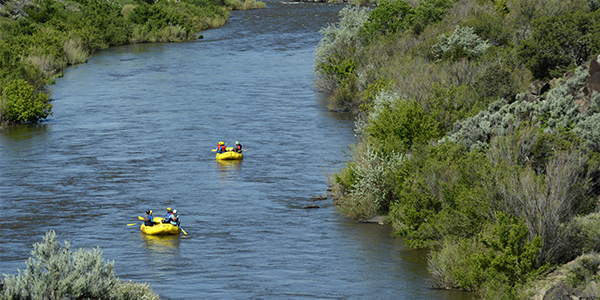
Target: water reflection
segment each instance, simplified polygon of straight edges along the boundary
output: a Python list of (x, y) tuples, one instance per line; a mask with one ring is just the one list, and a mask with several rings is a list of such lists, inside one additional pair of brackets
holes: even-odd
[[(19, 142), (23, 143), (34, 138), (39, 139), (44, 139), (47, 133), (51, 132), (52, 126), (45, 124), (22, 124), (18, 126), (11, 126), (4, 130), (0, 130), (0, 136), (9, 140), (12, 142)], [(4, 140), (0, 140), (1, 143)]]
[(219, 179), (220, 182), (223, 183), (231, 182), (237, 180), (242, 167), (243, 160), (227, 160), (225, 161), (216, 161)]
[(140, 238), (145, 244), (145, 248), (152, 250), (157, 253), (166, 254), (172, 254), (176, 253), (178, 248), (180, 244), (180, 235), (167, 235), (157, 236), (147, 235), (140, 232)]

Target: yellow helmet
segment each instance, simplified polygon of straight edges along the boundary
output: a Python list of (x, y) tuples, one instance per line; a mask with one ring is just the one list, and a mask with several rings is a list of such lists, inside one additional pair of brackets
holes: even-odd
[(149, 212), (149, 215), (152, 215), (153, 211), (151, 209)]
[(238, 144), (238, 141), (236, 141), (235, 144)]
[(220, 141), (219, 144), (220, 145), (224, 144), (224, 142)]
[(172, 210), (169, 206), (167, 209), (168, 212), (172, 211)]

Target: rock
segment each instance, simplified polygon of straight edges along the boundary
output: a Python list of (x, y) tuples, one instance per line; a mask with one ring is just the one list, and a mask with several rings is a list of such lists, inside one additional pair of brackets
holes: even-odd
[(321, 208), (317, 205), (307, 205), (303, 208), (305, 209), (316, 208)]
[(548, 82), (536, 80), (530, 84), (529, 90), (531, 94), (536, 95), (541, 95), (543, 94), (550, 89), (550, 85)]
[(590, 95), (591, 96), (594, 91), (600, 93), (600, 54), (593, 59), (591, 61), (589, 67), (589, 75), (586, 79), (586, 89), (587, 87), (586, 95)]
[(583, 292), (583, 296), (586, 298), (591, 299), (596, 299), (600, 298), (600, 291), (595, 281), (591, 281), (590, 284), (589, 282)]
[(572, 296), (575, 296), (575, 299), (579, 298), (581, 296), (581, 292), (578, 291), (563, 282), (559, 282), (558, 284), (547, 290), (543, 297), (543, 300), (570, 300), (574, 299)]
[(375, 215), (369, 219), (363, 220), (359, 222), (364, 223), (373, 223), (384, 224), (383, 219), (384, 221), (384, 217), (379, 215)]
[(317, 195), (319, 196), (315, 196), (311, 197), (312, 202), (313, 201), (321, 200), (325, 200), (329, 197), (326, 195)]
[(528, 92), (524, 94), (522, 99), (523, 101), (532, 103), (536, 101), (537, 99), (537, 97), (530, 92)]

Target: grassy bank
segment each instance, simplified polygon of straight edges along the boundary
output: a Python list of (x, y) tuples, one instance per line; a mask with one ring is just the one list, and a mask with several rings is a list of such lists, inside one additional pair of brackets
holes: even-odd
[[(597, 1), (511, 0), (436, 0), (383, 2), (372, 10), (348, 7), (340, 12), (340, 22), (322, 29), (323, 38), (314, 56), (319, 88), (332, 92), (329, 109), (357, 112), (356, 129), (360, 141), (351, 148), (351, 159), (343, 169), (330, 176), (339, 197), (335, 200), (340, 213), (355, 219), (364, 219), (382, 213), (409, 246), (432, 249), (428, 264), (435, 287), (471, 290), (486, 299), (528, 298), (526, 285), (559, 266), (591, 250), (583, 234), (587, 227), (577, 219), (598, 212), (599, 139), (600, 95), (595, 89), (588, 63), (597, 64), (596, 55), (600, 54), (600, 9)], [(595, 218), (587, 221), (600, 226)]]
[(6, 127), (9, 123), (37, 122), (51, 115), (52, 106), (49, 99), (48, 85), (68, 66), (86, 62), (88, 57), (111, 46), (135, 43), (156, 42), (177, 42), (197, 39), (201, 30), (222, 26), (228, 19), (230, 10), (265, 8), (264, 3), (252, 0), (242, 2), (235, 0), (160, 0), (156, 1), (130, 0), (79, 0), (67, 1), (47, 0), (31, 1), (13, 0), (0, 3), (0, 127)]

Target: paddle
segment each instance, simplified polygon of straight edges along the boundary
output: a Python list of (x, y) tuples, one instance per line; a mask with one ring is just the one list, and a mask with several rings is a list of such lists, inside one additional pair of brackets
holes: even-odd
[(179, 227), (184, 234), (187, 235), (188, 235), (183, 229), (183, 227), (182, 229), (179, 225)]
[(130, 223), (132, 224), (127, 224), (127, 226), (139, 225), (137, 224), (139, 223)]
[(143, 217), (139, 216), (138, 215), (138, 219), (143, 221), (145, 219)]
[[(213, 152), (214, 152), (218, 151), (215, 149), (210, 150)], [(244, 152), (248, 151), (252, 151), (250, 149), (248, 150), (243, 150)]]

